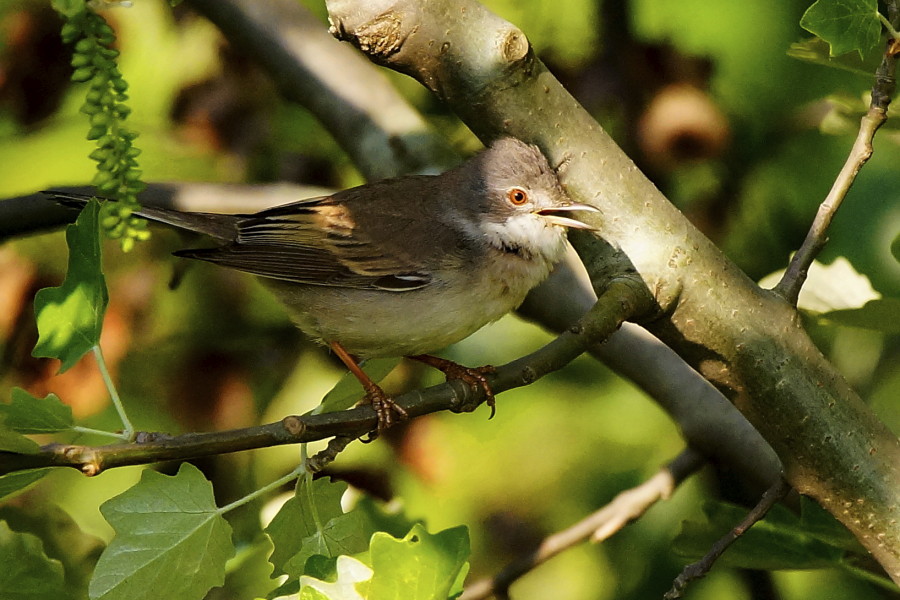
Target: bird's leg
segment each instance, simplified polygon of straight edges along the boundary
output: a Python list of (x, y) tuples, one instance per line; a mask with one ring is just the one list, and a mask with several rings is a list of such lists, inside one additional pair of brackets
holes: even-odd
[(365, 395), (362, 401), (370, 403), (375, 411), (378, 419), (377, 429), (379, 433), (395, 423), (394, 414), (402, 420), (408, 417), (407, 411), (394, 402), (392, 398), (385, 393), (383, 389), (374, 382), (360, 367), (356, 360), (337, 342), (330, 342), (329, 345), (331, 349), (361, 383), (365, 391)]
[(430, 355), (412, 355), (408, 358), (424, 363), (443, 372), (448, 380), (453, 379), (461, 380), (473, 388), (479, 387), (484, 391), (486, 404), (491, 408), (490, 418), (494, 417), (496, 410), (496, 406), (494, 394), (485, 375), (494, 373), (496, 369), (490, 365), (478, 367), (466, 367), (450, 360)]

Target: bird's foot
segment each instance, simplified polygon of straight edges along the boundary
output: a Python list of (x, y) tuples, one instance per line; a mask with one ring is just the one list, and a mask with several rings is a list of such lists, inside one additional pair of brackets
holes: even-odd
[(367, 387), (365, 396), (361, 403), (367, 403), (371, 405), (375, 412), (377, 417), (377, 429), (370, 436), (369, 441), (373, 440), (380, 433), (398, 422), (408, 418), (408, 414), (406, 410), (392, 399), (381, 387), (373, 383)]
[(494, 394), (486, 376), (496, 372), (495, 366), (487, 365), (476, 367), (467, 367), (446, 359), (429, 355), (417, 355), (408, 357), (428, 365), (443, 372), (448, 380), (454, 379), (462, 381), (474, 389), (480, 388), (483, 392), (485, 397), (485, 403), (490, 407), (491, 411), (489, 418), (493, 418), (496, 412), (496, 403)]
[(376, 413), (377, 419), (376, 429), (369, 433), (364, 441), (370, 442), (377, 438), (380, 433), (401, 420), (408, 418), (408, 412), (397, 403), (361, 369), (357, 361), (337, 342), (330, 342), (330, 346), (335, 353), (354, 375), (365, 389), (365, 396), (359, 403), (369, 403)]

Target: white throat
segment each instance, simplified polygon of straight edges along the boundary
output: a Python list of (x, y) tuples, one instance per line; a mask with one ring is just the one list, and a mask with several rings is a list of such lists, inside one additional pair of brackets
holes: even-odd
[(513, 216), (503, 223), (489, 222), (482, 222), (480, 226), (489, 244), (504, 251), (516, 251), (525, 258), (542, 259), (552, 264), (560, 260), (565, 251), (565, 237), (563, 228), (547, 222), (538, 215), (526, 213)]

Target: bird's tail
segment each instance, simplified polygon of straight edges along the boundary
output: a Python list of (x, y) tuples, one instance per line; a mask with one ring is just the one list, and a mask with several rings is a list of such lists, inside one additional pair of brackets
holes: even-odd
[[(193, 212), (184, 212), (172, 209), (150, 206), (142, 206), (135, 214), (149, 220), (161, 223), (183, 230), (203, 234), (222, 242), (231, 242), (237, 239), (237, 224), (240, 217), (235, 215)], [(83, 208), (93, 196), (89, 195), (70, 192), (50, 190), (43, 192), (62, 205), (74, 208)]]

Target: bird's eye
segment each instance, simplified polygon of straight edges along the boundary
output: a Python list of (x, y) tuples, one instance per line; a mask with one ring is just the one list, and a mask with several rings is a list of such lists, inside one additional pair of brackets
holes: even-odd
[(515, 187), (508, 190), (507, 197), (510, 203), (516, 206), (521, 206), (525, 204), (528, 200), (528, 195), (526, 191), (521, 188)]

